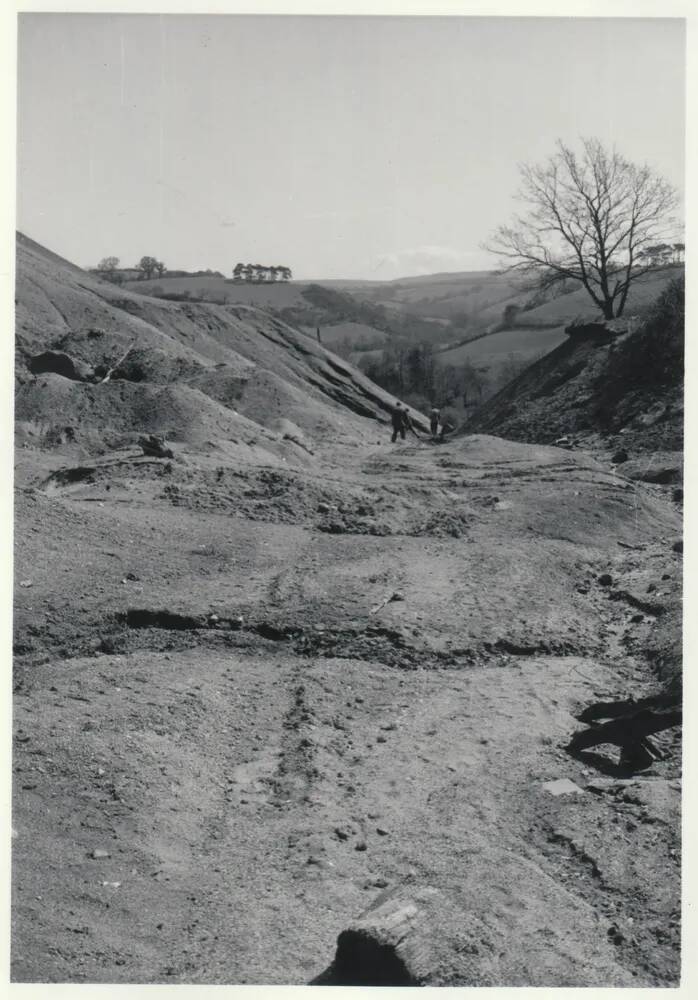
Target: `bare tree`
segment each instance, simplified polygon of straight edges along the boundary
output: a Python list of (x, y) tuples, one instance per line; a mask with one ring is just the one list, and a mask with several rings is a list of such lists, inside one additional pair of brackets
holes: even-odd
[(140, 270), (144, 279), (150, 279), (156, 271), (158, 263), (157, 259), (151, 256), (143, 256), (136, 266), (138, 270)]
[(541, 287), (548, 288), (570, 279), (580, 282), (606, 319), (622, 315), (631, 284), (656, 265), (642, 253), (647, 247), (666, 238), (677, 199), (674, 188), (649, 167), (632, 164), (615, 150), (608, 152), (598, 139), (584, 139), (579, 155), (559, 140), (556, 153), (541, 165), (521, 165), (522, 189), (518, 197), (528, 205), (525, 213), (516, 217), (511, 225), (500, 227), (485, 248), (503, 258), (505, 269), (528, 275)]
[(103, 272), (114, 272), (119, 266), (120, 261), (118, 257), (114, 256), (109, 256), (102, 259), (97, 266), (97, 270)]

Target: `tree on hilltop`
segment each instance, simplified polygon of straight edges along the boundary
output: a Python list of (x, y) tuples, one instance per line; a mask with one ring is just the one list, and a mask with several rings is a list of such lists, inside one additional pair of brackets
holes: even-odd
[(151, 256), (143, 256), (135, 267), (142, 273), (143, 279), (147, 280), (152, 277), (156, 270), (157, 263), (158, 263), (157, 259)]
[(614, 150), (609, 152), (598, 139), (584, 139), (579, 154), (558, 140), (557, 151), (540, 165), (520, 165), (522, 184), (519, 199), (526, 204), (525, 213), (517, 216), (510, 225), (500, 227), (485, 248), (503, 258), (505, 270), (528, 275), (537, 286), (548, 289), (570, 279), (580, 282), (607, 320), (622, 315), (631, 284), (658, 264), (658, 257), (646, 252), (660, 246), (672, 224), (671, 214), (677, 203), (676, 192), (670, 184), (646, 165), (633, 164)]
[(137, 270), (141, 271), (142, 276), (142, 280), (148, 280), (155, 274), (162, 277), (167, 269), (163, 262), (152, 256), (143, 256), (136, 266)]
[(293, 276), (290, 268), (282, 266), (273, 266), (257, 264), (247, 264), (240, 262), (234, 266), (232, 273), (235, 280), (255, 283), (276, 282), (279, 278), (282, 280), (288, 280)]
[(103, 272), (110, 273), (118, 269), (121, 260), (115, 256), (109, 256), (102, 259), (97, 266), (97, 270)]

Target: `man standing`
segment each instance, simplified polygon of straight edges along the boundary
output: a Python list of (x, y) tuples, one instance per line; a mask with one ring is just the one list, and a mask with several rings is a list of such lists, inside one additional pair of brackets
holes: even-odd
[(401, 406), (400, 402), (396, 402), (391, 414), (391, 419), (393, 431), (391, 441), (395, 444), (398, 433), (401, 435), (402, 440), (404, 440), (406, 427), (405, 420), (406, 415)]
[(439, 408), (433, 407), (430, 413), (430, 427), (432, 438), (436, 438), (437, 434), (439, 422), (440, 414)]
[[(413, 426), (411, 416), (410, 418), (409, 410), (406, 406), (402, 412), (402, 420), (404, 431), (409, 430), (416, 436), (418, 436)], [(404, 432), (402, 436), (404, 440)]]

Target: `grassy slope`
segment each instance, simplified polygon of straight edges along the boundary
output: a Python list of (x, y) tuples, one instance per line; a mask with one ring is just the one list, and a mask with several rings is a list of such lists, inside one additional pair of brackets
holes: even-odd
[(246, 304), (262, 308), (281, 309), (305, 304), (301, 293), (307, 285), (295, 282), (263, 283), (257, 284), (237, 283), (216, 277), (188, 277), (170, 278), (166, 277), (145, 281), (127, 282), (124, 287), (139, 293), (148, 295), (189, 293), (193, 297), (198, 297), (210, 301)]
[(516, 292), (516, 286), (510, 277), (489, 272), (466, 272), (457, 274), (439, 275), (403, 279), (398, 282), (375, 283), (351, 287), (352, 293), (387, 308), (410, 312), (420, 316), (444, 320), (449, 320), (461, 313), (466, 312), (473, 315), (495, 304), (499, 306), (498, 315)]
[[(317, 326), (324, 328), (347, 324), (347, 328), (338, 338), (352, 341), (383, 341), (387, 335), (416, 341), (442, 342), (446, 334), (441, 323), (430, 323), (414, 314), (400, 310), (387, 320), (383, 311), (376, 308), (377, 303), (368, 300), (361, 294), (352, 294), (338, 288), (303, 282), (267, 283), (238, 283), (215, 277), (164, 277), (148, 281), (127, 282), (123, 287), (137, 293), (158, 296), (190, 296), (192, 300), (203, 300), (218, 304), (245, 305), (272, 311), (294, 326), (312, 330), (313, 336)], [(337, 338), (334, 334), (331, 341), (335, 342)]]
[[(518, 283), (512, 276), (483, 271), (409, 278), (396, 282), (353, 284), (346, 289), (358, 296), (386, 307), (435, 318), (450, 319), (467, 311), (478, 323), (492, 323), (500, 321), (504, 307), (509, 304), (523, 305), (531, 296), (531, 292), (521, 290)], [(583, 289), (578, 288), (559, 296), (524, 314), (525, 322), (537, 325), (564, 323), (580, 315), (594, 314), (595, 310), (593, 303)], [(671, 278), (684, 272), (681, 265), (666, 268), (645, 277), (632, 288), (626, 308), (629, 313), (642, 309), (654, 299)]]
[[(578, 289), (564, 296), (556, 298), (524, 314), (525, 322), (538, 323), (557, 321), (563, 323), (571, 320), (580, 315), (593, 315), (596, 311), (587, 293), (582, 289)], [(630, 315), (643, 310), (656, 298), (671, 280), (683, 274), (684, 268), (680, 265), (665, 268), (647, 275), (637, 281), (631, 288), (625, 310), (626, 314)]]
[(538, 329), (517, 328), (493, 334), (440, 353), (439, 358), (443, 364), (459, 365), (468, 360), (477, 365), (491, 364), (512, 354), (522, 361), (531, 360), (542, 353), (550, 351), (565, 340), (566, 336), (562, 327)]

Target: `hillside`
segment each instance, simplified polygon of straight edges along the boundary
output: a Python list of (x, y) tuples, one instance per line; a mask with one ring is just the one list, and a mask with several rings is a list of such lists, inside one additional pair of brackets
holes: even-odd
[(475, 412), (468, 425), (468, 430), (494, 432), (515, 440), (551, 442), (564, 435), (597, 434), (622, 442), (624, 447), (644, 453), (655, 451), (679, 451), (683, 444), (683, 349), (684, 327), (683, 283), (682, 279), (671, 283), (647, 311), (643, 320), (629, 323), (626, 332), (587, 337), (568, 337), (554, 350), (529, 368)]
[(163, 296), (187, 296), (195, 300), (200, 299), (211, 302), (250, 305), (265, 309), (278, 311), (293, 306), (304, 306), (303, 292), (308, 284), (302, 282), (288, 281), (250, 283), (244, 282), (235, 282), (231, 279), (203, 276), (173, 277), (165, 275), (147, 280), (136, 280), (125, 283), (123, 287), (137, 293), (156, 297)]
[(417, 277), (382, 283), (374, 283), (351, 287), (351, 292), (387, 309), (409, 313), (433, 320), (457, 322), (459, 326), (467, 325), (474, 326), (485, 321), (492, 321), (492, 317), (501, 318), (502, 309), (511, 301), (516, 301), (520, 295), (515, 278), (493, 272), (464, 272), (459, 273)]
[[(580, 317), (592, 318), (595, 314), (593, 304), (585, 292), (575, 289), (564, 291), (533, 309), (513, 310), (517, 299), (509, 299), (506, 309), (512, 311), (504, 324), (499, 306), (492, 314), (494, 321), (483, 325), (487, 309), (481, 313), (481, 329), (477, 333), (477, 323), (464, 333), (451, 326), (447, 342), (434, 346), (434, 360), (438, 371), (435, 379), (427, 371), (423, 381), (411, 373), (410, 362), (405, 376), (404, 363), (408, 352), (396, 350), (398, 345), (388, 343), (383, 354), (378, 347), (344, 353), (378, 383), (394, 390), (399, 386), (415, 404), (424, 409), (434, 404), (448, 408), (451, 420), (460, 424), (470, 417), (469, 409), (475, 399), (480, 401), (489, 399), (514, 379), (520, 371), (567, 341), (565, 327)], [(637, 323), (654, 300), (674, 279), (683, 277), (682, 266), (668, 266), (646, 275), (631, 289), (626, 311)], [(409, 287), (413, 293), (420, 294), (420, 288), (450, 287), (473, 275), (434, 276), (433, 287), (424, 277)], [(524, 293), (519, 292), (519, 306), (527, 301)], [(473, 324), (473, 313), (466, 323)]]
[(315, 331), (318, 326), (323, 329), (349, 324), (361, 327), (359, 331), (348, 329), (342, 338), (358, 345), (369, 339), (379, 341), (387, 336), (433, 342), (443, 341), (446, 335), (443, 323), (430, 321), (409, 312), (391, 312), (359, 295), (320, 283), (288, 282), (239, 282), (218, 277), (170, 277), (166, 274), (160, 278), (144, 281), (126, 282), (123, 287), (140, 294), (179, 300), (202, 301), (220, 304), (253, 306), (273, 313), (290, 324)]
[[(16, 369), (19, 385), (16, 414), (19, 425), (44, 436), (58, 423), (74, 427), (78, 439), (90, 450), (96, 438), (120, 441), (141, 433), (158, 431), (176, 439), (245, 438), (251, 429), (243, 419), (251, 412), (261, 441), (287, 442), (291, 424), (301, 435), (366, 433), (358, 414), (385, 421), (393, 399), (315, 340), (255, 306), (172, 302), (131, 292), (90, 276), (20, 235), (17, 244), (17, 296)], [(59, 352), (89, 370), (104, 371), (130, 349), (112, 381), (103, 385), (65, 376), (63, 371), (50, 366), (34, 378), (30, 374), (31, 359), (47, 351)], [(279, 435), (279, 421), (286, 421)]]
[[(522, 314), (519, 319), (525, 319), (526, 324), (537, 325), (558, 323), (563, 325), (580, 316), (595, 316), (594, 305), (583, 288), (576, 288)], [(648, 273), (636, 281), (631, 287), (625, 309), (626, 315), (634, 315), (642, 313), (657, 297), (672, 280), (682, 277), (684, 273), (684, 265), (670, 265)]]
[[(594, 307), (586, 292), (574, 284), (533, 308), (527, 307), (536, 301), (536, 293), (521, 287), (521, 281), (515, 274), (492, 271), (483, 271), (413, 277), (389, 282), (345, 283), (330, 284), (334, 287), (345, 287), (353, 294), (388, 309), (402, 311), (433, 319), (454, 321), (475, 331), (500, 322), (505, 307), (512, 304), (524, 310), (518, 318), (528, 326), (561, 326), (580, 315), (594, 314)], [(671, 279), (683, 273), (683, 265), (665, 267), (646, 276), (633, 287), (626, 309), (629, 314), (639, 311), (655, 298)]]
[(518, 327), (493, 333), (464, 344), (441, 351), (437, 357), (442, 364), (459, 365), (469, 361), (478, 366), (484, 367), (496, 377), (499, 367), (512, 356), (517, 362), (528, 363), (551, 350), (567, 339), (564, 333), (564, 327), (536, 328)]

